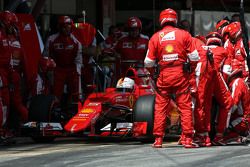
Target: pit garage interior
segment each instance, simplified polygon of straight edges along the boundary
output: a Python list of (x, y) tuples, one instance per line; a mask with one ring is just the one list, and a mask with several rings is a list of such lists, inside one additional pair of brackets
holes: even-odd
[[(158, 19), (159, 12), (163, 9), (170, 8), (177, 10), (180, 20), (186, 19), (191, 23), (193, 35), (201, 34), (202, 35), (206, 34), (213, 29), (217, 21), (227, 16), (230, 18), (234, 13), (239, 13), (240, 7), (240, 0), (202, 0), (204, 1), (196, 0), (143, 0), (98, 0), (55, 0), (0, 0), (0, 10), (9, 10), (18, 13), (31, 13), (35, 18), (43, 39), (44, 41), (47, 36), (55, 31), (57, 15), (68, 15), (72, 17), (75, 22), (83, 21), (82, 11), (86, 11), (86, 22), (93, 24), (102, 33), (105, 38), (108, 33), (108, 28), (112, 25), (120, 25), (125, 23), (128, 17), (133, 16), (139, 17), (143, 23), (144, 33), (150, 36), (159, 28)], [(250, 1), (244, 0), (245, 20), (248, 31), (250, 28)]]

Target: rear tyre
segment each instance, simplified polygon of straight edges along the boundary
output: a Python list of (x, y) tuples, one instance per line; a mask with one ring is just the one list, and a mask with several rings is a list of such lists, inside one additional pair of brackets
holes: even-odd
[(141, 137), (138, 139), (142, 142), (149, 142), (153, 141), (154, 137), (153, 136), (154, 115), (155, 95), (147, 95), (139, 97), (137, 101), (136, 102), (134, 109), (134, 113), (133, 118), (134, 122), (147, 122), (147, 129), (146, 136)]

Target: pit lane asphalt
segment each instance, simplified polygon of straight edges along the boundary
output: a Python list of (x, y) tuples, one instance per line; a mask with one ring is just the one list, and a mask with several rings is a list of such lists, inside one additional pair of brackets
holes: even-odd
[(250, 146), (246, 145), (241, 145), (219, 146), (207, 148), (187, 149), (177, 145), (176, 141), (169, 142), (165, 141), (162, 149), (155, 149), (151, 148), (151, 144), (143, 144), (137, 141), (127, 140), (119, 141), (121, 140), (107, 140), (103, 141), (97, 140), (84, 140), (81, 138), (61, 138), (50, 144), (36, 144), (28, 138), (17, 138), (17, 143), (7, 146), (0, 146), (0, 166), (3, 167), (77, 167), (229, 167), (236, 167), (249, 166), (250, 162)]

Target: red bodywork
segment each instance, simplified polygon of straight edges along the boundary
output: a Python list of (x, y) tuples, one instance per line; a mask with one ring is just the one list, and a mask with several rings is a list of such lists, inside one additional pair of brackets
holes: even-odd
[[(123, 92), (119, 91), (115, 88), (107, 88), (104, 92), (98, 93), (94, 93), (90, 94), (82, 106), (79, 102), (78, 109), (78, 113), (66, 124), (64, 128), (67, 132), (74, 133), (82, 132), (87, 130), (91, 133), (88, 134), (92, 136), (99, 135), (105, 136), (110, 134), (111, 132), (104, 131), (100, 132), (100, 129), (97, 129), (96, 123), (100, 120), (102, 125), (97, 128), (101, 128), (102, 128), (112, 122), (112, 118), (116, 122), (128, 122), (132, 123), (132, 119), (125, 119), (131, 114), (133, 114), (133, 108), (138, 97), (149, 94), (154, 94), (153, 83), (148, 74), (148, 71), (142, 68), (137, 69), (129, 68), (127, 72), (127, 76), (135, 80), (135, 86), (133, 92)], [(112, 132), (112, 134), (119, 135), (126, 133), (127, 127), (123, 127), (120, 131), (116, 131), (116, 133)]]

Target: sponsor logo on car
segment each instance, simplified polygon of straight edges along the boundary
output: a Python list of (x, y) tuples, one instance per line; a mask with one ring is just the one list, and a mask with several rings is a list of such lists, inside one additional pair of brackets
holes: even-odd
[(99, 103), (94, 103), (92, 102), (87, 105), (88, 106), (97, 106), (101, 104)]
[(86, 109), (82, 109), (81, 112), (81, 113), (88, 114), (94, 112), (94, 110), (90, 108), (84, 108)]
[(129, 106), (132, 107), (133, 107), (135, 100), (133, 95), (130, 95), (129, 98)]

